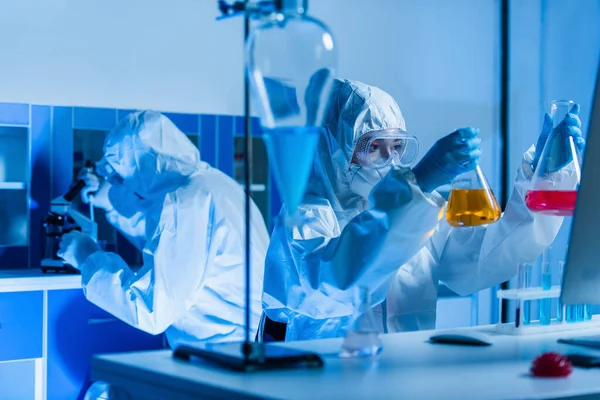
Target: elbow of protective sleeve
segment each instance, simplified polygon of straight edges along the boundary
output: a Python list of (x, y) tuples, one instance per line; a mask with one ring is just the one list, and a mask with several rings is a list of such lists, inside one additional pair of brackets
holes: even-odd
[(166, 325), (162, 324), (160, 325), (155, 323), (145, 326), (144, 328), (140, 327), (140, 329), (149, 334), (154, 336), (159, 335), (163, 333), (168, 329), (170, 325)]
[[(157, 293), (155, 286), (154, 291), (151, 299), (138, 297), (135, 301), (135, 306), (137, 317), (137, 327), (150, 334), (155, 335), (161, 334), (165, 331), (176, 321), (180, 318), (184, 311), (181, 307), (177, 307), (175, 303), (163, 293)], [(140, 293), (133, 292), (132, 296), (139, 296)]]
[(156, 292), (153, 285), (139, 285), (140, 277), (133, 274), (121, 257), (113, 253), (98, 251), (88, 257), (82, 269), (82, 284), (85, 296), (92, 303), (132, 326), (152, 335), (157, 335), (162, 333), (169, 327), (176, 316), (171, 303), (164, 300), (162, 296)]
[(131, 308), (131, 312), (134, 313), (134, 321), (131, 325), (151, 335), (158, 335), (163, 333), (171, 326), (174, 316), (169, 313), (168, 310), (148, 310), (147, 306), (139, 299), (136, 301), (134, 293), (129, 293), (133, 298), (128, 305), (124, 304), (125, 308)]

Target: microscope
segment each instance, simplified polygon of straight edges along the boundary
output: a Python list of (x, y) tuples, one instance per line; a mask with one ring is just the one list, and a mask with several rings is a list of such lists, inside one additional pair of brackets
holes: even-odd
[[(72, 184), (67, 193), (52, 200), (49, 214), (43, 219), (44, 245), (43, 258), (41, 262), (41, 268), (43, 273), (53, 272), (56, 273), (79, 274), (79, 270), (68, 264), (64, 260), (57, 256), (57, 252), (63, 235), (72, 231), (77, 230), (82, 232), (97, 240), (97, 225), (94, 221), (93, 207), (90, 203), (90, 218), (72, 207), (71, 203), (77, 196), (85, 186), (84, 180), (78, 180)], [(94, 169), (94, 165), (91, 161), (87, 161), (85, 168)]]

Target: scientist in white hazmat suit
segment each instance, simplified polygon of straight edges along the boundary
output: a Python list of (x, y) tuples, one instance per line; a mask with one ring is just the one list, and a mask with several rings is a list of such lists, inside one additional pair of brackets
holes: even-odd
[[(443, 218), (446, 202), (436, 190), (457, 176), (475, 168), (481, 154), (478, 129), (462, 128), (439, 140), (413, 169), (409, 168), (416, 155), (399, 107), (390, 95), (379, 89), (358, 82), (335, 80), (324, 120), (324, 127), (303, 203), (298, 209), (307, 222), (299, 227), (289, 228), (280, 217), (274, 230), (266, 259), (263, 301), (264, 314), (259, 334), (264, 341), (318, 339), (344, 336), (353, 308), (354, 289), (360, 286), (367, 287), (372, 294), (375, 315), (380, 317), (380, 328), (385, 332), (409, 331), (435, 328), (438, 283), (442, 282), (459, 295), (467, 295), (508, 280), (515, 274), (518, 263), (532, 263), (554, 239), (562, 223), (562, 218), (531, 213), (525, 206), (524, 199), (536, 163), (549, 131), (546, 123), (537, 145), (524, 154), (521, 168), (505, 212), (497, 223), (480, 227), (451, 228)], [(564, 121), (563, 133), (573, 136), (580, 145), (583, 140), (576, 108)], [(559, 180), (574, 177), (574, 172), (565, 167)]]
[[(168, 118), (154, 111), (134, 112), (120, 122), (107, 136), (104, 146), (104, 157), (97, 165), (97, 171), (104, 179), (89, 173), (80, 177), (88, 184), (81, 197), (106, 210), (107, 220), (122, 233), (142, 252), (143, 266), (136, 272), (117, 254), (101, 250), (91, 238), (78, 232), (65, 235), (60, 246), (59, 256), (81, 271), (83, 288), (88, 300), (127, 323), (151, 334), (165, 333), (172, 349), (180, 345), (243, 340), (245, 326), (244, 191), (234, 180), (202, 161), (198, 149)], [(269, 236), (259, 209), (252, 202), (251, 299), (251, 333), (255, 335), (260, 317), (264, 262), (269, 240)]]

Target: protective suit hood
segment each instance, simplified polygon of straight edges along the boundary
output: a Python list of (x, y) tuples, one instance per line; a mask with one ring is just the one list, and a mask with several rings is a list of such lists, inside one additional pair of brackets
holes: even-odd
[(191, 175), (205, 167), (200, 160), (200, 153), (190, 140), (166, 117), (155, 111), (140, 111), (131, 114), (123, 119), (108, 135), (104, 144), (104, 159), (112, 166), (128, 188), (144, 198), (149, 198), (169, 192), (183, 185)]
[[(405, 121), (398, 105), (391, 95), (378, 88), (354, 81), (336, 79), (333, 83), (328, 105), (323, 124), (325, 130), (319, 143), (318, 153), (315, 157), (314, 166), (307, 189), (307, 194), (327, 198), (339, 219), (346, 220), (342, 217), (346, 209), (355, 209), (358, 203), (363, 203), (364, 199), (353, 193), (349, 187), (348, 173), (356, 144), (363, 135), (378, 131), (399, 129), (406, 131)], [(349, 219), (354, 215), (348, 215)]]

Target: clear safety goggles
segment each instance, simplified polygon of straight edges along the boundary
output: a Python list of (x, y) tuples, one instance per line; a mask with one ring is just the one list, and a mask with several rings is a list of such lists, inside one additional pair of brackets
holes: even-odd
[(370, 132), (362, 136), (356, 145), (354, 156), (361, 166), (376, 168), (383, 168), (392, 165), (397, 165), (403, 167), (410, 167), (417, 157), (419, 148), (417, 138), (400, 129), (390, 129), (378, 131)]
[(122, 184), (123, 180), (121, 177), (111, 165), (104, 159), (102, 159), (96, 163), (96, 174), (106, 179), (108, 182), (113, 183), (117, 182)]

